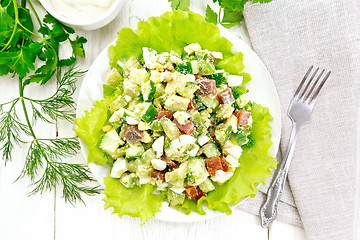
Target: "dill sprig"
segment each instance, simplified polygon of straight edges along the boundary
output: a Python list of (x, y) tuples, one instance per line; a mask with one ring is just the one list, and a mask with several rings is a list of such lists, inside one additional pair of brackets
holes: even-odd
[[(70, 163), (62, 161), (66, 158), (77, 154), (80, 148), (79, 140), (77, 137), (45, 139), (37, 137), (33, 127), (39, 120), (48, 123), (53, 123), (60, 118), (71, 122), (74, 118), (75, 103), (72, 96), (75, 90), (76, 79), (85, 73), (71, 66), (63, 75), (59, 72), (56, 76), (58, 84), (57, 90), (51, 97), (44, 99), (32, 99), (24, 96), (24, 85), (21, 79), (19, 81), (19, 97), (7, 103), (0, 104), (0, 143), (2, 143), (1, 150), (5, 161), (11, 160), (11, 154), (15, 144), (22, 144), (26, 142), (21, 138), (23, 134), (31, 138), (30, 145), (25, 158), (25, 163), (22, 171), (16, 181), (22, 178), (29, 178), (32, 189), (29, 195), (40, 193), (53, 190), (58, 185), (62, 186), (62, 196), (66, 202), (74, 203), (78, 201), (82, 202), (81, 193), (91, 195), (98, 194), (101, 189), (97, 186), (87, 186), (87, 182), (96, 181), (90, 175), (88, 168), (82, 164)], [(26, 123), (20, 121), (16, 108), (16, 104), (21, 104)], [(30, 113), (33, 119), (30, 121)]]

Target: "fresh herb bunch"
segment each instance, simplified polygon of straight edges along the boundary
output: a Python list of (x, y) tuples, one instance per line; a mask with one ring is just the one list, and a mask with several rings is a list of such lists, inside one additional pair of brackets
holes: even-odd
[[(239, 24), (243, 20), (243, 16), (242, 12), (243, 12), (245, 4), (249, 1), (253, 3), (267, 3), (273, 1), (271, 0), (217, 0), (213, 0), (213, 2), (218, 4), (220, 8), (219, 12), (217, 14), (208, 4), (206, 10), (206, 21), (212, 23), (217, 24), (219, 23), (226, 28), (230, 28)], [(179, 9), (184, 11), (188, 11), (190, 4), (190, 0), (168, 0), (171, 4), (173, 10)]]
[[(90, 187), (84, 183), (95, 180), (89, 176), (89, 171), (85, 165), (62, 162), (65, 158), (76, 154), (80, 147), (77, 137), (46, 139), (39, 138), (33, 127), (38, 122), (53, 124), (60, 119), (72, 122), (75, 117), (75, 103), (73, 97), (75, 90), (76, 79), (85, 73), (72, 66), (78, 57), (84, 57), (83, 43), (87, 41), (84, 37), (73, 36), (75, 30), (64, 25), (48, 14), (41, 21), (39, 16), (30, 0), (22, 0), (20, 5), (16, 0), (1, 0), (0, 9), (0, 75), (13, 74), (13, 77), (18, 76), (19, 96), (11, 101), (0, 104), (0, 149), (5, 163), (9, 161), (15, 144), (26, 144), (25, 137), (31, 139), (23, 170), (17, 179), (28, 177), (33, 188), (30, 194), (42, 193), (53, 190), (58, 183), (63, 187), (62, 196), (66, 202), (74, 203), (81, 200), (81, 193), (85, 193), (90, 195), (99, 193), (100, 189), (98, 186)], [(54, 76), (57, 82), (57, 89), (53, 95), (45, 99), (34, 99), (24, 96), (24, 89), (31, 83), (45, 84)], [(72, 56), (65, 59), (60, 59), (59, 54), (60, 43), (69, 42), (72, 48)], [(34, 25), (31, 17), (30, 8), (37, 20)], [(25, 120), (20, 120), (20, 112)]]

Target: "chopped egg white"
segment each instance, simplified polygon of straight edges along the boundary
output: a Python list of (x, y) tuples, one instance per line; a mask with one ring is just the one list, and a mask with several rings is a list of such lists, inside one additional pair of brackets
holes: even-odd
[(156, 153), (156, 157), (158, 158), (162, 156), (163, 154), (164, 138), (164, 136), (162, 136), (160, 137), (154, 141), (154, 142), (152, 146), (153, 149)]
[(157, 159), (153, 159), (152, 158), (151, 163), (154, 169), (158, 170), (159, 171), (163, 171), (166, 167), (166, 162), (162, 160)]
[(201, 46), (197, 43), (193, 43), (188, 45), (184, 48), (184, 51), (189, 54), (194, 54), (192, 53), (197, 52), (201, 51)]
[(180, 194), (186, 189), (183, 187), (173, 187), (169, 189), (176, 193)]
[(211, 178), (214, 181), (221, 184), (224, 183), (232, 177), (234, 173), (232, 172), (225, 172), (221, 170), (217, 170), (215, 173), (215, 176)]
[(124, 96), (124, 97), (126, 101), (126, 102), (130, 102), (132, 99), (132, 97), (127, 95)]
[(124, 158), (118, 158), (114, 163), (111, 172), (111, 177), (116, 178), (120, 178), (123, 173), (127, 171), (126, 163), (126, 159)]
[(225, 153), (226, 153), (232, 156), (237, 159), (239, 159), (239, 158), (242, 154), (242, 148), (240, 146), (234, 145), (234, 146), (227, 148), (225, 148), (223, 149)]
[(229, 75), (228, 78), (227, 83), (228, 81), (228, 85), (231, 87), (235, 87), (238, 86), (242, 84), (243, 78), (242, 76)]
[(201, 146), (202, 146), (207, 143), (210, 139), (210, 138), (205, 135), (200, 135), (198, 138), (198, 142), (200, 145)]
[(126, 122), (130, 125), (136, 125), (140, 122), (135, 119), (131, 117), (127, 116), (125, 118)]
[(115, 111), (109, 119), (109, 122), (116, 122), (120, 121), (123, 115), (125, 110), (124, 108), (120, 108), (119, 110)]
[(193, 147), (194, 145), (193, 149), (192, 149), (189, 151), (188, 152), (189, 155), (193, 157), (195, 157), (200, 148), (198, 145), (194, 144)]
[(184, 146), (188, 144), (194, 144), (196, 142), (196, 138), (193, 137), (189, 135), (181, 135), (179, 138), (181, 146)]
[(173, 116), (174, 116), (174, 117), (179, 123), (179, 124), (183, 125), (187, 123), (189, 118), (190, 118), (191, 115), (188, 113), (184, 111), (179, 111), (175, 112)]
[(235, 158), (231, 155), (229, 155), (225, 158), (226, 162), (231, 166), (229, 167), (233, 167), (234, 168), (239, 166), (239, 163), (238, 159)]

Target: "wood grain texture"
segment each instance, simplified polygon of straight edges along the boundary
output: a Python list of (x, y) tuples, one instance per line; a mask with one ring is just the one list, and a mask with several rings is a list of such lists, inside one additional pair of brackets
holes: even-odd
[[(38, 240), (101, 239), (126, 239), (130, 240), (155, 239), (222, 239), (283, 240), (295, 240), (306, 239), (302, 229), (286, 224), (274, 222), (270, 230), (261, 228), (259, 217), (235, 209), (230, 216), (223, 215), (209, 220), (191, 223), (173, 223), (156, 220), (151, 220), (141, 226), (139, 220), (125, 216), (121, 219), (116, 215), (112, 215), (110, 209), (103, 210), (103, 195), (93, 196), (83, 196), (86, 205), (79, 203), (74, 206), (65, 203), (61, 196), (61, 187), (57, 187), (56, 192), (31, 197), (27, 197), (27, 181), (12, 183), (22, 169), (25, 153), (25, 148), (18, 148), (15, 152), (13, 161), (4, 168), (4, 163), (0, 165), (0, 240), (34, 239)], [(151, 16), (156, 16), (170, 9), (170, 5), (167, 0), (132, 0), (125, 3), (119, 15), (112, 23), (101, 29), (89, 32), (77, 30), (78, 34), (86, 37), (89, 41), (85, 46), (86, 58), (79, 61), (80, 68), (84, 70), (88, 69), (93, 61), (100, 52), (117, 37), (116, 33), (123, 27), (135, 27), (140, 20), (145, 20)], [(58, 121), (56, 126), (40, 125), (44, 136), (51, 136), (66, 137), (73, 136), (72, 125), (62, 121)], [(2, 78), (0, 82), (0, 101), (3, 102), (17, 95), (17, 82), (8, 76)], [(49, 82), (46, 86), (46, 90), (34, 87), (29, 93), (33, 96), (42, 97), (52, 92), (56, 87), (54, 82)], [(207, 3), (213, 4), (211, 0), (204, 1), (191, 1), (191, 10), (204, 15)], [(244, 23), (231, 29), (233, 33), (242, 38), (246, 43), (250, 44), (245, 25)], [(82, 163), (86, 162), (80, 154), (67, 161)], [(63, 46), (65, 56), (69, 52), (68, 46)], [(81, 78), (76, 86), (81, 87)], [(41, 8), (37, 3), (36, 8)], [(77, 98), (78, 91), (74, 94)]]

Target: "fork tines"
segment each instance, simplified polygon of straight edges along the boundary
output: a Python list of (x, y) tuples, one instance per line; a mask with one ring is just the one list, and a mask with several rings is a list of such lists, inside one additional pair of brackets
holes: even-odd
[[(315, 70), (306, 84), (305, 86), (306, 81), (313, 69), (313, 66), (311, 66), (303, 78), (301, 82), (294, 95), (294, 99), (299, 100), (308, 104), (313, 104), (316, 100), (320, 91), (331, 73), (331, 71), (330, 70), (320, 82), (320, 80), (325, 71), (325, 69), (322, 70), (318, 76), (313, 84), (312, 83), (316, 76), (319, 70), (319, 68), (315, 69)], [(311, 84), (311, 88), (309, 90), (309, 88)]]

